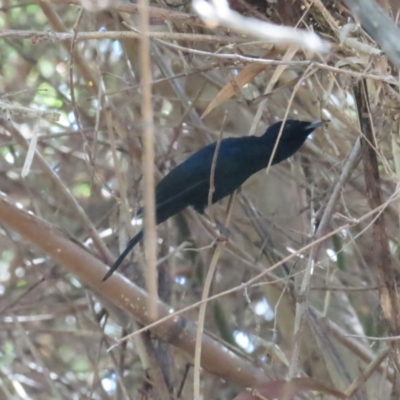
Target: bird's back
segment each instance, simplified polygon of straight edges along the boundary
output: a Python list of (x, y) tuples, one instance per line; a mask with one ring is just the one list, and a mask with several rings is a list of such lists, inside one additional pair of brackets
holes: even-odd
[[(201, 213), (208, 202), (212, 164), (216, 147), (216, 142), (205, 147), (191, 156), (165, 176), (156, 187), (156, 202), (158, 210), (158, 219), (161, 223), (169, 214), (178, 212), (190, 205), (194, 206)], [(259, 159), (262, 152), (260, 145), (260, 139), (256, 137), (242, 137), (240, 138), (228, 138), (221, 141), (214, 173), (214, 192), (212, 203), (216, 202), (234, 191), (252, 174), (261, 168)]]

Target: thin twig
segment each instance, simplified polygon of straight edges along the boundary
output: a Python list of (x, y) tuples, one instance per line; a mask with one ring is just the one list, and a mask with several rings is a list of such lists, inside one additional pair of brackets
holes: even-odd
[(286, 109), (282, 122), (283, 122), (281, 126), (276, 140), (266, 169), (267, 175), (271, 166), (276, 152), (278, 147), (285, 123), (288, 117), (291, 106), (295, 96), (298, 90), (306, 79), (313, 75), (317, 71), (311, 68), (312, 66), (311, 64), (303, 74), (294, 87), (289, 100)]
[(352, 383), (346, 390), (345, 393), (349, 398), (353, 398), (356, 392), (363, 388), (368, 380), (374, 372), (376, 372), (379, 367), (384, 360), (387, 359), (389, 351), (386, 349), (380, 351), (380, 355), (379, 353), (362, 372)]
[[(225, 238), (221, 240), (218, 240), (208, 271), (204, 284), (199, 312), (197, 327), (195, 352), (194, 363), (194, 375), (193, 380), (194, 400), (200, 400), (200, 369), (201, 363), (202, 341), (202, 337), (204, 329), (204, 324), (206, 311), (212, 280), (214, 276), (218, 262), (225, 246), (227, 239)], [(230, 197), (227, 209), (227, 214), (224, 223), (224, 227), (228, 228), (233, 207), (233, 203), (236, 193), (235, 191)]]
[[(41, 41), (53, 43), (59, 41), (63, 42), (75, 39), (77, 42), (82, 41), (108, 39), (114, 40), (135, 39), (140, 39), (142, 33), (127, 31), (116, 31), (94, 32), (78, 32), (77, 34), (65, 32), (49, 32), (14, 30), (2, 30), (0, 33), (0, 39), (10, 38), (17, 39), (30, 39), (41, 42)], [(235, 43), (245, 43), (249, 41), (246, 37), (222, 36), (195, 34), (160, 32), (148, 32), (149, 38), (178, 41), (186, 41), (230, 44)]]
[(218, 156), (223, 135), (227, 116), (227, 113), (225, 113), (223, 122), (222, 123), (220, 133), (218, 138), (213, 156), (210, 172), (209, 190), (208, 195), (208, 212), (211, 220), (214, 225), (215, 223), (212, 212), (211, 208), (212, 204), (212, 199), (215, 189), (214, 180), (215, 182), (215, 173), (217, 162)]

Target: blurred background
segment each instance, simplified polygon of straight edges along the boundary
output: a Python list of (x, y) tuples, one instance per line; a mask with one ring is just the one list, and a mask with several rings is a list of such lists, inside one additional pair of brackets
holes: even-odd
[[(345, 4), (333, 1), (231, 0), (230, 7), (243, 16), (310, 30), (331, 43), (331, 52), (321, 56), (292, 45), (266, 43), (222, 27), (211, 30), (194, 15), (189, 2), (158, 0), (150, 3), (152, 97), (154, 120), (156, 182), (193, 152), (220, 137), (261, 135), (269, 125), (285, 117), (310, 121), (323, 120), (324, 126), (313, 133), (295, 157), (250, 178), (234, 200), (228, 240), (220, 258), (211, 288), (212, 296), (238, 286), (290, 255), (296, 256), (268, 272), (254, 284), (208, 303), (205, 331), (255, 365), (273, 371), (274, 378), (285, 378), (293, 352), (297, 290), (307, 267), (312, 276), (307, 289), (307, 320), (299, 340), (299, 366), (302, 376), (309, 376), (343, 392), (385, 348), (385, 343), (364, 338), (381, 336), (385, 330), (381, 316), (371, 228), (373, 218), (364, 216), (370, 211), (360, 152), (351, 160), (360, 133), (354, 87), (364, 78), (369, 92), (369, 115), (373, 125), (383, 202), (389, 201), (383, 212), (394, 269), (398, 270), (399, 223), (396, 189), (400, 171), (398, 135), (399, 84), (397, 73), (375, 43), (355, 22)], [(142, 203), (143, 154), (139, 40), (123, 34), (138, 31), (139, 13), (134, 3), (61, 1), (38, 2), (0, 1), (0, 104), (3, 120), (13, 125), (0, 124), (0, 190), (14, 203), (51, 224), (99, 258), (108, 262), (93, 244), (87, 226), (63, 190), (74, 197), (115, 259), (139, 227), (135, 214)], [(113, 341), (140, 327), (133, 321), (103, 310), (103, 303), (71, 273), (2, 224), (0, 239), (0, 360), (1, 398), (44, 399), (156, 398), (136, 341), (128, 341), (107, 353)], [(207, 217), (189, 209), (158, 227), (159, 288), (161, 297), (174, 311), (199, 301), (218, 233)], [(192, 359), (171, 346), (150, 337), (172, 398), (192, 399)], [(361, 385), (354, 398), (367, 399), (388, 398), (394, 374), (385, 359)], [(201, 388), (204, 399), (232, 399), (240, 388), (202, 370)], [(119, 271), (143, 288), (143, 251), (139, 245)], [(328, 236), (312, 249), (300, 250), (313, 241), (335, 187), (339, 191), (323, 234)], [(225, 219), (227, 198), (211, 208), (215, 218)], [(27, 161), (28, 144), (35, 146), (43, 161)], [(397, 2), (380, 2), (395, 20)], [(184, 315), (195, 322), (199, 314), (197, 307)], [(300, 398), (331, 398), (311, 391)], [(339, 181), (346, 168), (350, 169), (345, 181)]]

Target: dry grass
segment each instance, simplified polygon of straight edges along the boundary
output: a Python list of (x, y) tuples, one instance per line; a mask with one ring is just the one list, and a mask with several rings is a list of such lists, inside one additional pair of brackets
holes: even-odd
[[(274, 45), (220, 25), (212, 29), (191, 11), (190, 4), (158, 2), (149, 6), (150, 68), (140, 61), (149, 51), (139, 43), (145, 28), (137, 5), (104, 1), (105, 9), (90, 1), (96, 12), (80, 7), (80, 1), (57, 0), (35, 4), (7, 1), (0, 10), (2, 119), (1, 126), (0, 216), (1, 339), (1, 398), (45, 399), (54, 398), (190, 399), (200, 392), (204, 399), (231, 399), (246, 387), (254, 387), (253, 396), (287, 398), (303, 389), (302, 399), (335, 398), (329, 387), (358, 399), (384, 399), (398, 396), (394, 383), (400, 361), (398, 342), (384, 338), (400, 334), (396, 285), (399, 266), (399, 205), (400, 153), (398, 109), (400, 102), (398, 71), (374, 40), (355, 25), (345, 3), (325, 1), (231, 1), (232, 8), (244, 17), (314, 31), (330, 48), (329, 53), (314, 53), (290, 39)], [(150, 273), (147, 282), (163, 303), (146, 294), (144, 251), (139, 247), (120, 270), (133, 284), (117, 276), (102, 284), (103, 274), (138, 228), (128, 223), (142, 202), (146, 187), (142, 185), (145, 165), (154, 167), (156, 182), (189, 154), (220, 137), (261, 134), (269, 124), (287, 117), (308, 120), (324, 119), (324, 124), (292, 159), (252, 177), (228, 206), (228, 198), (211, 208), (212, 217), (229, 223), (228, 239), (219, 233), (207, 217), (188, 210), (157, 228), (157, 277)], [(137, 331), (153, 322), (149, 310), (164, 320), (151, 331)], [(380, 2), (396, 16), (397, 2)], [(151, 72), (151, 98), (142, 86)], [(285, 389), (282, 378), (313, 378), (295, 380)], [(182, 311), (180, 319), (169, 310)]]

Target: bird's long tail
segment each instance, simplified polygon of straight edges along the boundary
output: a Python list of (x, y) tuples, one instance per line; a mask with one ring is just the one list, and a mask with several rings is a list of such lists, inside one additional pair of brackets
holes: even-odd
[(105, 281), (110, 277), (123, 261), (129, 253), (136, 245), (136, 244), (142, 240), (143, 236), (143, 230), (140, 231), (140, 232), (129, 241), (126, 248), (125, 249), (104, 277), (102, 281), (104, 282)]

